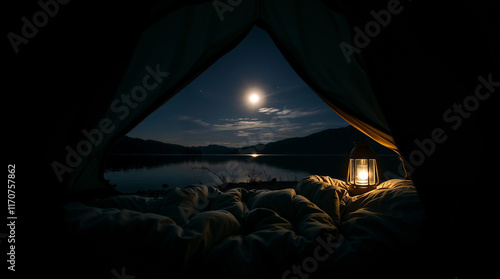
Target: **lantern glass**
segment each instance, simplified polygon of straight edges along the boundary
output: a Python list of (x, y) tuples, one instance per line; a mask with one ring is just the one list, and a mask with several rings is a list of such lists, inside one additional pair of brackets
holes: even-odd
[(369, 176), (369, 181), (368, 183), (371, 187), (372, 185), (376, 185), (379, 183), (378, 179), (378, 175), (377, 164), (376, 159), (369, 159), (369, 172), (368, 170)]
[(350, 159), (349, 162), (348, 184), (352, 185), (361, 186), (373, 186), (377, 185), (379, 181), (378, 176), (376, 159)]
[(356, 159), (355, 162), (355, 170), (356, 168), (355, 177), (355, 184), (360, 185), (368, 185), (369, 172), (368, 163), (368, 159)]

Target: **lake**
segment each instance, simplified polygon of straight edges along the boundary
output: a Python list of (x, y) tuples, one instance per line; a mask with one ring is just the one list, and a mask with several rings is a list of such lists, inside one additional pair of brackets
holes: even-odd
[[(138, 190), (163, 189), (162, 185), (166, 184), (170, 187), (184, 187), (191, 184), (220, 185), (223, 179), (227, 182), (247, 182), (251, 180), (262, 181), (270, 180), (274, 178), (278, 181), (297, 181), (311, 174), (324, 175), (345, 180), (347, 169), (347, 157), (343, 155), (281, 155), (266, 154), (254, 155), (244, 154), (222, 155), (172, 155), (108, 155), (104, 177), (109, 180), (111, 184), (117, 185), (116, 190), (126, 193), (134, 192)], [(383, 173), (388, 170), (394, 173), (398, 173), (399, 160), (397, 156), (379, 156), (379, 172)]]

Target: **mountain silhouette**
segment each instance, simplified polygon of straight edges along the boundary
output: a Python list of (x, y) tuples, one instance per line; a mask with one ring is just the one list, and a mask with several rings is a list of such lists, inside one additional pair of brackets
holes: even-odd
[(379, 144), (352, 126), (348, 126), (341, 128), (324, 130), (304, 137), (298, 137), (290, 138), (269, 143), (246, 147), (239, 149), (239, 153), (248, 154), (248, 153), (271, 154), (335, 154), (346, 155), (354, 146), (354, 141), (363, 141), (370, 142), (370, 147), (379, 154), (385, 154), (396, 155), (393, 151)]
[(371, 148), (380, 154), (389, 155), (395, 155), (394, 152), (377, 143), (351, 126), (334, 129), (329, 129), (303, 137), (294, 137), (265, 144), (261, 144), (239, 148), (234, 148), (217, 145), (186, 147), (181, 145), (166, 143), (158, 141), (133, 138), (126, 136), (117, 141), (111, 148), (110, 153), (113, 154), (251, 154), (255, 153), (262, 154), (335, 154), (346, 155), (354, 146), (354, 141), (365, 141), (370, 142)]
[(110, 150), (110, 154), (201, 154), (201, 151), (196, 149), (175, 144), (166, 143), (158, 141), (135, 138), (125, 136), (113, 144)]

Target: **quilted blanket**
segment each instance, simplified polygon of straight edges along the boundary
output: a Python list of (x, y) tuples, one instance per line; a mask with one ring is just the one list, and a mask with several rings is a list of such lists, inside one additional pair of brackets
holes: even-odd
[(418, 246), (424, 214), (416, 191), (410, 180), (389, 180), (379, 185), (376, 189), (362, 195), (350, 196), (344, 182), (324, 176), (310, 176), (299, 182), (294, 189), (272, 190), (247, 190), (239, 188), (221, 192), (216, 188), (203, 185), (195, 185), (170, 190), (164, 197), (155, 199), (129, 195), (115, 196), (83, 203), (72, 202), (65, 205), (67, 232), (83, 243), (111, 268), (118, 270), (124, 267), (128, 273), (140, 278), (157, 276), (167, 278), (198, 276), (214, 276), (226, 278), (308, 278), (312, 276), (321, 276), (347, 278), (374, 272), (387, 272), (387, 263), (403, 267), (407, 259)]

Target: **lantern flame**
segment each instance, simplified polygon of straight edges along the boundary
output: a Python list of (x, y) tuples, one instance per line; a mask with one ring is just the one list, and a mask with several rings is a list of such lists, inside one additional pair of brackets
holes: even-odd
[(358, 176), (359, 180), (364, 181), (366, 181), (368, 178), (368, 172), (364, 170), (363, 170), (359, 172)]
[(368, 169), (368, 163), (366, 159), (362, 159), (358, 161), (360, 163), (355, 167), (357, 168), (356, 173), (356, 184), (363, 185), (367, 185), (368, 183), (369, 174)]

